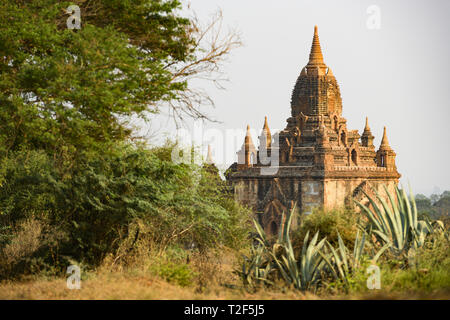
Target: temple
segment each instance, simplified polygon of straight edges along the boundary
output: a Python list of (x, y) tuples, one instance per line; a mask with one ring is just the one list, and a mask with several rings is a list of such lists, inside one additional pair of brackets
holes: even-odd
[[(308, 63), (301, 71), (293, 89), (291, 101), (291, 115), (284, 130), (271, 136), (267, 116), (264, 122), (257, 149), (252, 141), (249, 125), (242, 148), (238, 152), (238, 161), (232, 165), (228, 171), (227, 178), (233, 186), (235, 197), (239, 202), (252, 208), (267, 233), (275, 234), (280, 226), (282, 213), (295, 207), (298, 212), (311, 213), (313, 208), (320, 207), (327, 209), (353, 205), (352, 199), (364, 201), (362, 190), (371, 193), (372, 189), (383, 191), (383, 184), (390, 190), (394, 189), (400, 177), (395, 164), (396, 154), (389, 144), (385, 127), (380, 147), (377, 151), (373, 143), (374, 139), (367, 117), (362, 135), (356, 130), (349, 130), (342, 115), (342, 101), (339, 86), (331, 70), (324, 62), (316, 25)], [(270, 167), (274, 172), (270, 174), (261, 170)]]

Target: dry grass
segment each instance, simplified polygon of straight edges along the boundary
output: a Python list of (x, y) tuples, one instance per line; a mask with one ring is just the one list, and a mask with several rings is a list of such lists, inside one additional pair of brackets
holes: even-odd
[(242, 288), (240, 279), (232, 272), (238, 263), (236, 252), (223, 249), (220, 253), (196, 254), (190, 256), (188, 265), (196, 275), (191, 285), (185, 287), (166, 281), (152, 271), (152, 266), (156, 266), (157, 257), (148, 248), (140, 253), (134, 252), (132, 259), (123, 264), (117, 264), (114, 258), (108, 260), (94, 272), (82, 273), (81, 290), (71, 290), (67, 287), (65, 278), (53, 278), (47, 279), (37, 276), (31, 279), (19, 281), (8, 281), (0, 282), (0, 299), (53, 300), (127, 300), (131, 299), (140, 300), (278, 300), (358, 299), (450, 299), (450, 291), (433, 292), (424, 294), (418, 293), (379, 291), (346, 295), (342, 294), (332, 295), (328, 293), (305, 293), (285, 288), (281, 290), (273, 290), (261, 289), (253, 293), (249, 292)]
[(129, 299), (148, 300), (166, 300), (209, 299), (217, 300), (230, 299), (243, 299), (247, 300), (258, 299), (316, 299), (317, 297), (311, 294), (303, 294), (296, 292), (282, 293), (262, 291), (253, 294), (240, 290), (227, 289), (227, 288), (216, 286), (200, 292), (194, 287), (183, 288), (166, 282), (162, 280), (152, 276), (112, 273), (104, 275), (100, 275), (88, 280), (82, 281), (82, 286), (80, 290), (68, 290), (64, 279), (52, 280), (39, 280), (30, 282), (16, 283), (18, 282), (0, 284), (0, 299), (23, 299), (56, 300), (63, 299), (88, 300), (105, 299), (112, 300), (117, 299), (124, 300)]
[(314, 294), (288, 290), (284, 292), (261, 290), (251, 293), (241, 289), (231, 289), (216, 285), (200, 292), (195, 286), (183, 288), (166, 282), (154, 276), (141, 274), (121, 273), (108, 273), (93, 276), (89, 279), (82, 281), (82, 286), (80, 290), (67, 290), (65, 279), (43, 280), (38, 280), (23, 282), (4, 282), (0, 284), (0, 299), (51, 300), (127, 300), (131, 299), (140, 300), (227, 300), (231, 299), (246, 300), (301, 300), (334, 299), (415, 299), (450, 299), (449, 293), (437, 293), (422, 295), (416, 293), (408, 294), (391, 293), (382, 291), (377, 291), (371, 294), (351, 295), (337, 295), (333, 296), (323, 295), (319, 296)]
[(2, 259), (2, 264), (11, 265), (18, 262), (24, 257), (28, 256), (38, 249), (41, 244), (40, 240), (42, 228), (41, 224), (37, 220), (31, 219), (30, 220), (26, 220), (20, 225), (16, 231), (16, 235), (11, 242), (4, 247), (0, 252), (0, 256)]

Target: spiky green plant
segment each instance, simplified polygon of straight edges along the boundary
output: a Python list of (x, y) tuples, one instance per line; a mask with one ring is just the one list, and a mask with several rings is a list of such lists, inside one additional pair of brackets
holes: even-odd
[[(361, 237), (359, 229), (355, 239), (353, 253), (346, 247), (339, 233), (338, 234), (338, 247), (336, 250), (327, 240), (327, 245), (330, 253), (328, 254), (322, 252), (321, 255), (329, 268), (333, 276), (337, 280), (341, 280), (348, 288), (349, 284), (348, 280), (356, 270), (360, 267), (361, 259), (365, 251), (366, 235), (364, 231)], [(374, 264), (385, 250), (389, 248), (389, 243), (378, 250), (378, 251), (371, 259)]]
[(392, 252), (397, 255), (407, 254), (407, 251), (411, 248), (417, 248), (422, 246), (426, 237), (433, 229), (431, 225), (428, 221), (422, 220), (418, 221), (417, 216), (417, 210), (413, 194), (410, 191), (410, 197), (408, 197), (404, 189), (395, 188), (395, 197), (389, 192), (386, 186), (384, 188), (389, 200), (389, 205), (385, 200), (376, 190), (373, 190), (376, 196), (376, 201), (363, 191), (370, 203), (373, 209), (371, 209), (358, 201), (354, 201), (362, 210), (368, 218), (373, 229), (373, 232), (380, 241), (385, 244), (389, 244)]
[(291, 243), (285, 243), (281, 245), (284, 250), (284, 254), (281, 255), (281, 260), (274, 257), (281, 273), (286, 282), (293, 284), (295, 288), (302, 290), (308, 290), (314, 287), (320, 282), (322, 273), (324, 270), (325, 262), (320, 252), (324, 246), (326, 239), (325, 238), (318, 242), (318, 232), (313, 236), (312, 240), (308, 243), (309, 231), (304, 240), (302, 250), (300, 256), (296, 259)]
[(250, 258), (246, 257), (241, 270), (237, 272), (243, 279), (245, 284), (252, 285), (259, 283), (269, 284), (273, 283), (271, 279), (281, 278), (288, 284), (299, 290), (308, 290), (313, 288), (320, 282), (322, 274), (326, 265), (320, 253), (325, 244), (325, 238), (318, 242), (318, 231), (309, 243), (309, 231), (304, 240), (302, 250), (296, 259), (291, 240), (289, 234), (295, 207), (286, 215), (283, 214), (282, 219), (283, 223), (279, 231), (278, 237), (275, 243), (271, 245), (263, 229), (255, 219), (254, 222), (258, 234), (256, 247), (253, 248)]
[(239, 274), (245, 285), (252, 287), (256, 286), (258, 284), (273, 284), (268, 278), (269, 275), (273, 270), (272, 266), (269, 260), (267, 258), (266, 249), (263, 245), (259, 245), (251, 248), (251, 253), (249, 257), (244, 257), (244, 261), (242, 264), (242, 270), (237, 272)]

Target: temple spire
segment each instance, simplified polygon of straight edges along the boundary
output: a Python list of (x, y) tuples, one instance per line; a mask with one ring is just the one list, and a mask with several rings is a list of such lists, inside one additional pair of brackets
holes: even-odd
[(387, 137), (386, 131), (386, 127), (384, 127), (383, 135), (380, 147), (380, 149), (390, 149), (390, 147)]
[(260, 143), (260, 149), (261, 147), (270, 148), (271, 146), (271, 141), (272, 139), (271, 134), (268, 123), (267, 116), (265, 116), (265, 119), (262, 131), (262, 133), (259, 139)]
[(365, 128), (364, 127), (364, 132), (370, 132), (370, 128), (368, 122), (368, 117), (366, 117)]
[(368, 117), (366, 117), (365, 127), (363, 133), (361, 137), (362, 146), (367, 147), (372, 147), (373, 145), (374, 136), (372, 135), (371, 130), (368, 123)]
[(323, 60), (323, 57), (319, 40), (318, 31), (317, 25), (316, 27), (315, 25), (313, 40), (310, 53), (308, 65), (306, 66), (315, 66), (326, 67), (326, 66)]
[(207, 164), (213, 164), (212, 154), (211, 147), (211, 146), (212, 145), (208, 144), (208, 149), (206, 161)]
[(256, 156), (257, 156), (255, 147), (254, 146), (251, 136), (250, 127), (251, 126), (247, 125), (247, 130), (243, 145), (241, 149), (237, 154), (238, 154), (238, 169), (241, 169), (248, 168), (256, 164)]
[(270, 132), (268, 124), (267, 116), (265, 116), (265, 120), (263, 129), (269, 132)]
[(247, 129), (245, 138), (244, 142), (245, 146), (250, 146), (254, 148), (254, 146), (251, 136), (250, 130), (250, 126), (248, 125), (247, 125)]

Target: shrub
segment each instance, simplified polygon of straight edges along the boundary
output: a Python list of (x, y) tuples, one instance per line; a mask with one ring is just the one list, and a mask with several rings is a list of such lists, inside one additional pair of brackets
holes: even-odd
[(49, 227), (46, 223), (35, 218), (35, 216), (19, 222), (4, 235), (7, 239), (0, 250), (0, 279), (9, 278), (14, 278), (18, 276), (46, 270), (53, 273), (58, 272), (58, 263), (50, 257), (58, 250), (58, 242), (63, 238), (63, 234)]
[[(35, 218), (48, 223), (50, 228), (68, 235), (58, 239), (58, 250), (51, 255), (42, 252), (46, 260), (53, 259), (54, 265), (68, 258), (92, 267), (98, 266), (107, 255), (116, 253), (124, 241), (129, 244), (127, 253), (141, 236), (159, 246), (161, 251), (173, 244), (194, 244), (200, 251), (221, 244), (236, 248), (246, 241), (249, 211), (235, 203), (226, 183), (206, 170), (194, 165), (176, 164), (170, 161), (171, 147), (147, 149), (143, 146), (122, 145), (118, 144), (114, 150), (110, 150), (101, 157), (80, 162), (63, 175), (59, 174), (50, 158), (44, 153), (33, 151), (12, 152), (4, 159), (0, 174), (0, 229), (17, 225), (20, 221)], [(5, 245), (12, 240), (2, 236)]]
[(329, 242), (334, 245), (338, 245), (338, 235), (339, 233), (345, 244), (351, 248), (353, 248), (353, 243), (357, 233), (361, 215), (350, 209), (344, 208), (330, 210), (316, 209), (310, 215), (302, 216), (300, 227), (292, 236), (296, 247), (300, 245), (308, 231), (312, 234), (318, 232), (320, 238), (326, 237)]
[(153, 266), (152, 267), (151, 271), (165, 280), (170, 283), (174, 283), (183, 287), (191, 285), (193, 280), (196, 276), (196, 273), (192, 271), (188, 265), (183, 263), (177, 263), (170, 261), (166, 261), (168, 262), (163, 262)]

